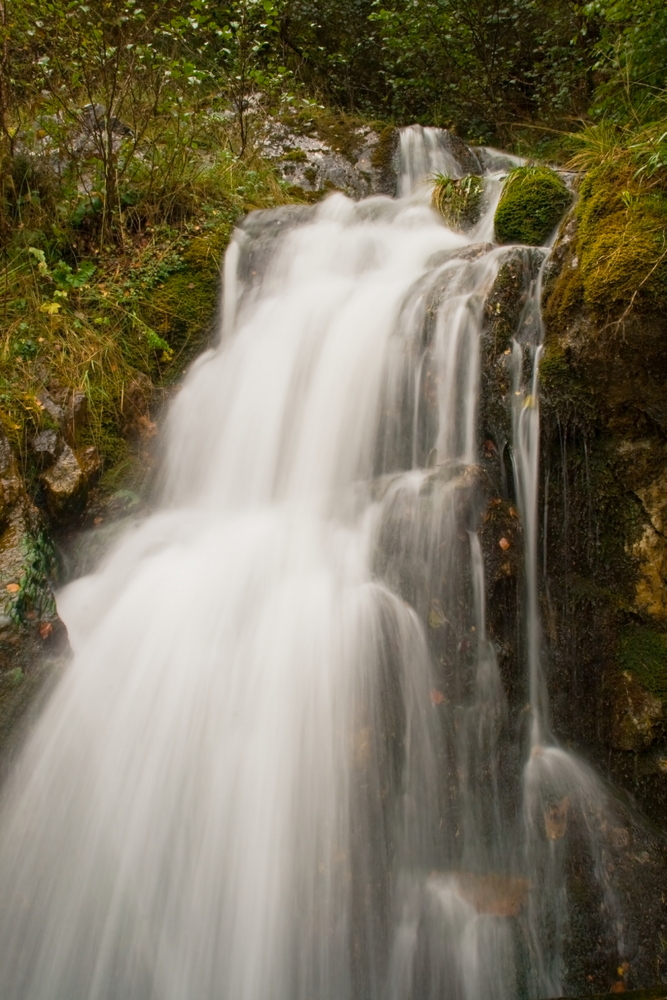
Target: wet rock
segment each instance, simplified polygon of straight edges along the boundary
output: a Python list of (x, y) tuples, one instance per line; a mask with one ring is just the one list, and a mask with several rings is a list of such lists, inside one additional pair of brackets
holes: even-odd
[(555, 802), (552, 802), (544, 812), (544, 816), (545, 832), (548, 839), (553, 841), (562, 839), (565, 835), (567, 831), (570, 808), (570, 802), (569, 797), (565, 797)]
[(452, 132), (448, 130), (442, 130), (442, 143), (447, 152), (451, 155), (456, 162), (460, 172), (461, 176), (472, 175), (477, 175), (482, 173), (482, 165), (476, 151), (471, 148), (460, 138)]
[(66, 443), (57, 461), (41, 477), (45, 490), (48, 509), (52, 517), (57, 521), (64, 522), (71, 521), (81, 514), (85, 505), (88, 489), (101, 467), (99, 457), (95, 449), (91, 447), (75, 452)]
[(39, 468), (44, 469), (53, 464), (58, 458), (63, 448), (64, 443), (60, 434), (53, 429), (49, 429), (38, 432), (33, 439), (31, 447), (32, 453)]
[(0, 526), (6, 523), (13, 508), (23, 493), (23, 484), (18, 471), (18, 467), (9, 442), (4, 433), (0, 427)]
[(473, 907), (478, 914), (499, 917), (517, 917), (527, 902), (530, 884), (527, 879), (496, 874), (479, 874), (467, 872), (453, 872), (442, 875), (431, 875), (431, 881), (446, 884), (450, 882), (456, 893)]
[[(505, 256), (484, 305), (484, 321), (482, 337), (480, 413), (480, 432), (482, 441), (493, 441), (499, 462), (504, 461), (506, 444), (511, 438), (510, 360), (512, 339), (516, 336), (531, 341), (533, 331), (526, 329), (526, 321), (533, 319), (525, 312), (532, 285), (537, 277), (543, 257), (543, 252), (526, 248), (512, 248)], [(506, 470), (500, 467), (499, 472), (502, 483), (506, 480)]]
[(650, 524), (646, 524), (641, 535), (636, 541), (629, 543), (628, 551), (637, 562), (637, 570), (635, 592), (635, 605), (638, 610), (660, 620), (667, 620), (667, 539)]
[(629, 671), (624, 671), (618, 678), (614, 692), (611, 737), (612, 746), (618, 750), (639, 752), (648, 749), (661, 733), (664, 720), (663, 702), (640, 685)]

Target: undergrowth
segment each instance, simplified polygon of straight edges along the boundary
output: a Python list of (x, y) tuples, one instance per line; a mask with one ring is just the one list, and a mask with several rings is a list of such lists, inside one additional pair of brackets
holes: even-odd
[(169, 154), (168, 143), (155, 154), (165, 161), (159, 171), (144, 162), (128, 179), (118, 238), (102, 242), (94, 191), (84, 198), (71, 175), (58, 176), (45, 157), (5, 157), (2, 222), (7, 237), (0, 260), (0, 421), (27, 468), (32, 438), (37, 431), (54, 425), (47, 396), (62, 406), (74, 392), (86, 394), (87, 419), (81, 443), (96, 445), (107, 469), (129, 461), (122, 431), (127, 395), (138, 380), (165, 387), (179, 375), (210, 330), (218, 289), (220, 263), (235, 221), (247, 211), (291, 201), (270, 166), (254, 156), (241, 160), (223, 148), (189, 153), (189, 163)]

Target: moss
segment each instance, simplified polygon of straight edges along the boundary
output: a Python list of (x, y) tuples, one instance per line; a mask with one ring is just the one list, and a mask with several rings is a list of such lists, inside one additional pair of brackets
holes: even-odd
[(300, 110), (296, 117), (290, 117), (287, 123), (289, 127), (306, 135), (316, 137), (351, 161), (353, 163), (366, 140), (368, 128), (382, 128), (376, 120), (366, 120), (355, 115), (314, 105), (308, 105)]
[(590, 428), (595, 426), (597, 415), (594, 397), (578, 373), (569, 356), (568, 348), (564, 347), (556, 337), (550, 337), (546, 341), (539, 365), (540, 386), (543, 393), (548, 410), (558, 413), (561, 420)]
[(378, 141), (373, 150), (371, 156), (371, 165), (376, 169), (382, 172), (391, 171), (393, 167), (398, 141), (399, 132), (394, 125), (388, 125), (380, 132)]
[(202, 340), (210, 330), (218, 295), (220, 268), (225, 249), (230, 238), (232, 226), (230, 222), (225, 222), (219, 227), (204, 235), (192, 239), (183, 254), (184, 269), (172, 274), (159, 286), (155, 288), (147, 299), (142, 313), (146, 322), (157, 335), (166, 342), (174, 355), (171, 363), (178, 362), (178, 371), (201, 344)]
[(483, 194), (483, 180), (480, 176), (471, 175), (460, 179), (455, 179), (443, 176), (437, 177), (432, 196), (432, 204), (440, 213), (451, 228), (457, 231), (466, 231), (479, 221)]
[(287, 162), (303, 163), (308, 162), (308, 158), (307, 153), (302, 149), (296, 148), (284, 154), (281, 159)]
[(620, 638), (618, 656), (619, 662), (623, 669), (630, 671), (640, 684), (650, 692), (663, 700), (667, 700), (667, 635), (644, 626), (638, 626), (625, 629)]
[(667, 301), (667, 244), (665, 238), (667, 227), (667, 196), (659, 191), (644, 191), (631, 172), (605, 165), (590, 172), (582, 182), (577, 212), (579, 233), (578, 246), (584, 301), (596, 311), (606, 313), (626, 303), (654, 306)]
[(499, 243), (516, 243), (537, 246), (543, 245), (558, 224), (571, 200), (571, 195), (561, 178), (550, 168), (538, 166), (524, 166), (511, 171), (507, 178), (494, 220), (496, 238)]

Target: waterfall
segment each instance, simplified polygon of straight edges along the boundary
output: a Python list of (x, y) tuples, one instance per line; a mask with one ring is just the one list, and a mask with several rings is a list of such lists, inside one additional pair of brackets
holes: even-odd
[[(538, 338), (518, 329), (512, 358), (515, 479), (526, 541), (526, 664), (529, 711), (517, 733), (487, 623), (485, 563), (478, 529), (487, 499), (478, 460), (480, 371), (484, 305), (509, 250), (487, 244), (501, 181), (489, 177), (486, 214), (470, 236), (450, 232), (430, 208), (419, 186), (433, 169), (456, 172), (436, 130), (411, 129), (402, 136), (401, 199), (374, 197), (355, 203), (337, 193), (318, 205), (252, 213), (240, 226), (226, 255), (220, 339), (193, 366), (166, 419), (161, 496), (153, 512), (128, 528), (94, 574), (70, 583), (57, 598), (73, 647), (73, 659), (42, 712), (4, 796), (0, 825), (0, 996), (5, 1000), (486, 1000), (560, 994), (567, 909), (562, 877), (566, 825), (584, 825), (595, 875), (606, 888), (604, 852), (594, 819), (606, 806), (597, 778), (551, 736), (542, 661), (537, 588)], [(528, 355), (534, 362), (528, 388), (523, 385)]]

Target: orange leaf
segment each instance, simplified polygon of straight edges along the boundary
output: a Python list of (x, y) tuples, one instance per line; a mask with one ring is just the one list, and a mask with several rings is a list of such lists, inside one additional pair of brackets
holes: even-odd
[(19, 584), (14, 583), (10, 583), (6, 585), (6, 590), (10, 593), (17, 593), (21, 590)]
[(50, 637), (53, 631), (53, 625), (49, 622), (42, 622), (39, 626), (39, 631), (40, 637), (44, 640)]

